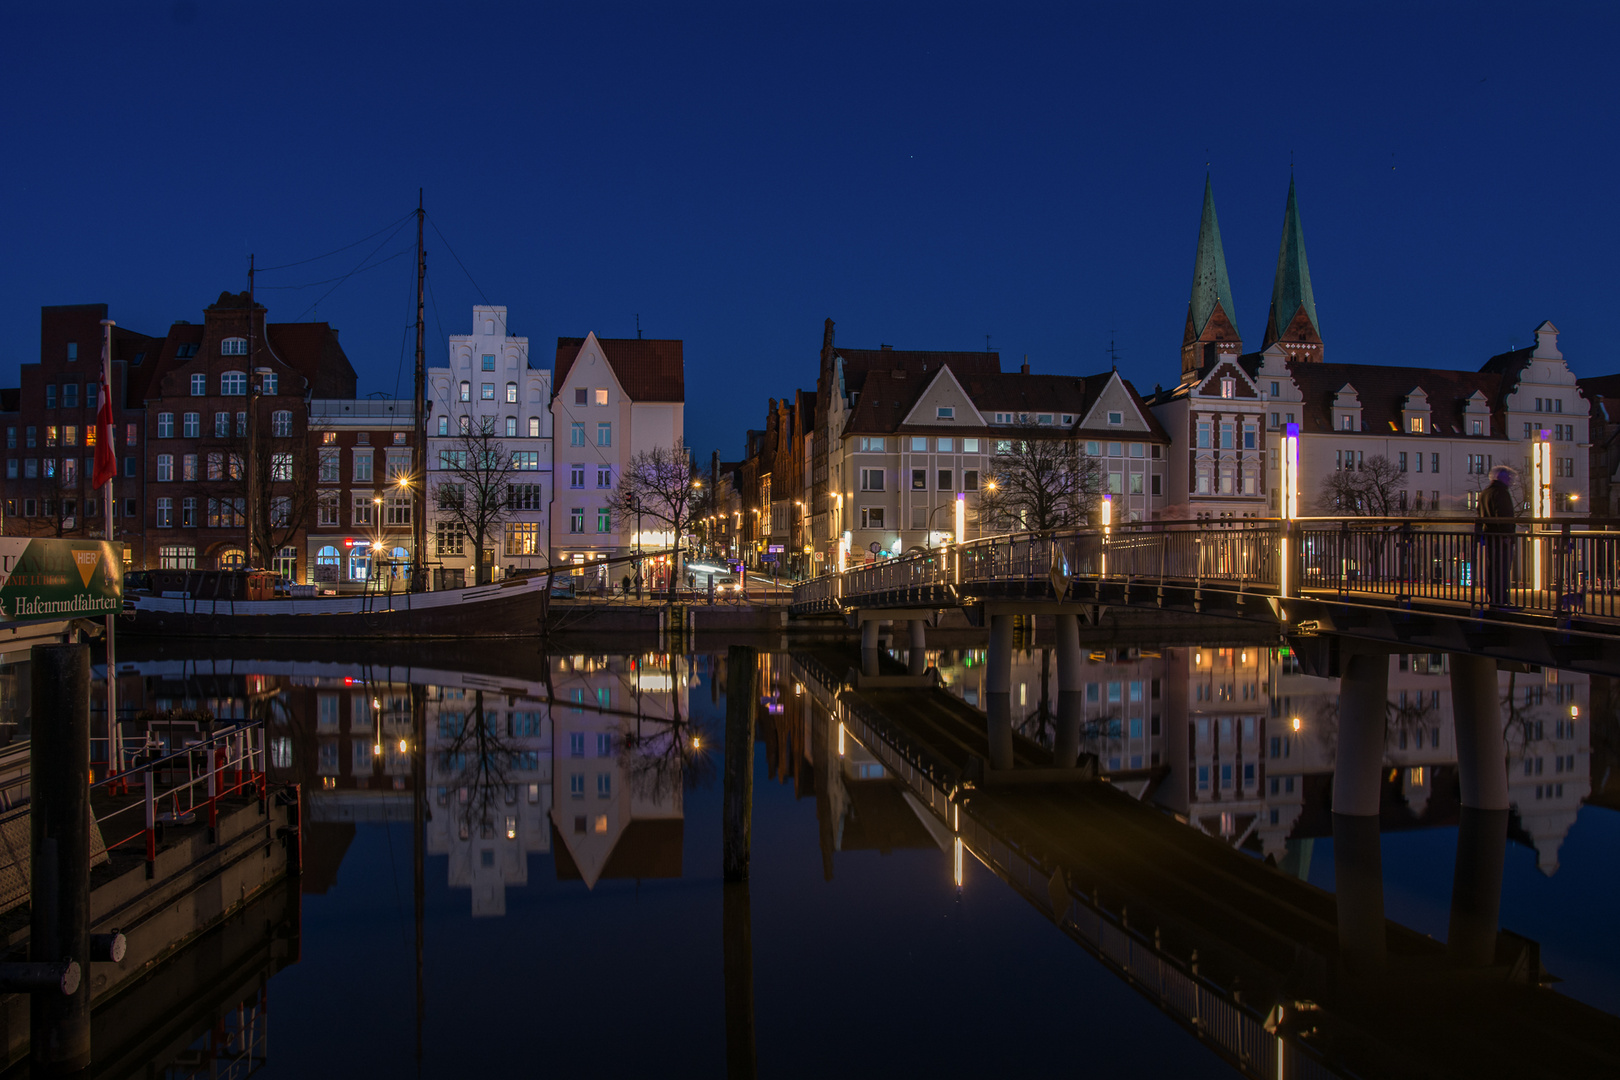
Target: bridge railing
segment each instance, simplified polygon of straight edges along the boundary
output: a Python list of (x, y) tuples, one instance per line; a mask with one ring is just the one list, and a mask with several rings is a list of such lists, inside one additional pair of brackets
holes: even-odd
[(1620, 617), (1620, 521), (1585, 519), (1522, 519), (1486, 523), (1474, 518), (1353, 518), (1233, 519), (1136, 523), (1062, 531), (1054, 534), (1005, 534), (853, 567), (796, 585), (793, 604), (803, 609), (836, 608), (862, 597), (903, 594), (932, 587), (936, 597), (948, 588), (1004, 581), (1040, 582), (1057, 574), (1075, 581), (1177, 582), (1275, 594), (1286, 581), (1289, 591), (1401, 604), (1418, 601), (1469, 606), (1503, 605), (1536, 614)]

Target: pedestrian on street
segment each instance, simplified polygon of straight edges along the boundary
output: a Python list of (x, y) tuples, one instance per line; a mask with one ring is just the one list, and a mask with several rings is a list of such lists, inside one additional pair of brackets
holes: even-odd
[(631, 590), (632, 582), (630, 575), (627, 572), (623, 577), (621, 582), (624, 595), (628, 596)]
[(1516, 507), (1511, 488), (1513, 471), (1502, 465), (1493, 471), (1492, 481), (1481, 494), (1478, 505), (1478, 516), (1482, 523), (1485, 584), (1488, 602), (1493, 607), (1504, 608), (1509, 606), (1512, 562), (1514, 556)]

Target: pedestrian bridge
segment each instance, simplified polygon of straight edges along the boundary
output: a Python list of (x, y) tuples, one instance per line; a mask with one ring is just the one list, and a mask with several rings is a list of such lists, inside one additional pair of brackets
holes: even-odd
[[(924, 619), (927, 612), (960, 606), (975, 625), (989, 625), (996, 615), (1071, 614), (1096, 622), (1106, 607), (1150, 608), (1266, 622), (1293, 636), (1336, 635), (1406, 650), (1459, 652), (1609, 675), (1620, 675), (1620, 522), (1556, 519), (1514, 520), (1512, 535), (1488, 535), (1474, 518), (1361, 518), (1353, 517), (1136, 523), (1041, 534), (995, 536), (855, 566), (809, 580), (794, 587), (793, 614), (841, 612), (861, 622), (892, 618)], [(1505, 595), (1491, 596), (1489, 581), (1507, 569)]]

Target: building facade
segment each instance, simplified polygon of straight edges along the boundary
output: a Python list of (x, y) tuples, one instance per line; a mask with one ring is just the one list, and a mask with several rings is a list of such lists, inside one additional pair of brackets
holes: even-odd
[[(472, 333), (450, 336), (447, 365), (427, 371), (429, 422), (427, 493), (434, 587), (456, 587), (476, 581), (476, 560), (481, 558), (492, 581), (513, 570), (542, 569), (550, 565), (548, 552), (550, 503), (554, 495), (550, 372), (530, 366), (529, 338), (510, 334), (505, 306), (474, 306)], [(459, 483), (456, 464), (481, 447), (497, 452), (488, 481), (505, 488), (506, 510), (478, 553), (463, 521), (445, 511), (443, 485)]]
[(414, 515), (422, 511), (413, 403), (405, 399), (313, 399), (307, 406), (308, 437), (316, 468), (316, 505), (304, 539), (301, 564), (308, 571), (299, 579), (327, 591), (408, 590), (414, 548)]

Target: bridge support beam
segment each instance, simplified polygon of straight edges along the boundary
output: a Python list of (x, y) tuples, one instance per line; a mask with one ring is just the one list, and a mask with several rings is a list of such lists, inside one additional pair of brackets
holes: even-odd
[(860, 622), (861, 638), (861, 665), (863, 674), (875, 678), (879, 671), (878, 646), (880, 623), (875, 618)]
[(990, 631), (986, 678), (986, 708), (988, 719), (989, 765), (994, 769), (1012, 769), (1014, 760), (1010, 697), (1013, 615), (993, 615), (989, 617)]
[(1381, 870), (1381, 849), (1378, 812), (1386, 734), (1389, 658), (1382, 652), (1353, 652), (1344, 658), (1341, 678), (1338, 741), (1333, 786), (1333, 822), (1337, 915), (1341, 956), (1349, 972), (1367, 975), (1384, 969), (1386, 958), (1386, 932)]
[(1084, 707), (1082, 658), (1079, 633), (1079, 619), (1077, 615), (1060, 613), (1053, 616), (1055, 625), (1055, 644), (1058, 678), (1058, 721), (1053, 753), (1055, 767), (1072, 768), (1078, 763)]
[(1466, 967), (1489, 967), (1495, 960), (1509, 814), (1508, 810), (1483, 810), (1466, 806), (1461, 807), (1455, 868), (1447, 938), (1447, 952), (1453, 962)]
[(909, 623), (908, 673), (915, 676), (923, 675), (926, 670), (926, 624), (922, 619), (912, 618)]
[(1492, 658), (1456, 653), (1449, 656), (1461, 799), (1462, 806), (1487, 811), (1505, 811), (1509, 809), (1505, 738), (1502, 724), (1496, 662)]

